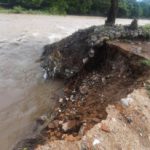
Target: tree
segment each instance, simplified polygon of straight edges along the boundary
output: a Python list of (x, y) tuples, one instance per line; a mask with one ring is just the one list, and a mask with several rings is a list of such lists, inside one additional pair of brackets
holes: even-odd
[(115, 23), (116, 17), (118, 10), (118, 0), (111, 0), (111, 4), (110, 9), (108, 13), (107, 19), (105, 23), (107, 25), (114, 25)]

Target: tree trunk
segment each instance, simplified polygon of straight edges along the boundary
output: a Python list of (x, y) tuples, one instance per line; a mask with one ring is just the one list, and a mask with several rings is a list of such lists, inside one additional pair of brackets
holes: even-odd
[(110, 9), (108, 13), (107, 19), (105, 23), (105, 25), (110, 25), (111, 26), (115, 24), (116, 17), (118, 10), (118, 0), (111, 0), (111, 5)]

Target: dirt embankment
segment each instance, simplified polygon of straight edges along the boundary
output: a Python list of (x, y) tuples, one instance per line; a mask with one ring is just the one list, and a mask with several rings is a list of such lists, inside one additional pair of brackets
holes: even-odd
[[(52, 78), (58, 77), (67, 78), (66, 85), (64, 89), (64, 93), (60, 97), (56, 96), (58, 104), (53, 113), (53, 120), (44, 122), (43, 119), (38, 120), (38, 123), (45, 127), (41, 133), (39, 141), (47, 143), (43, 145), (35, 139), (34, 139), (23, 142), (24, 148), (41, 150), (50, 149), (60, 149), (64, 150), (71, 149), (88, 149), (109, 149), (113, 148), (124, 149), (142, 149), (148, 149), (150, 146), (150, 141), (149, 136), (150, 130), (147, 124), (150, 120), (149, 119), (148, 113), (144, 113), (149, 110), (148, 98), (146, 99), (144, 107), (140, 106), (141, 102), (139, 99), (127, 94), (134, 92), (134, 88), (139, 88), (144, 87), (146, 81), (150, 75), (149, 68), (145, 63), (145, 54), (149, 59), (148, 51), (145, 47), (145, 44), (150, 45), (149, 38), (149, 33), (140, 28), (136, 30), (131, 30), (127, 27), (93, 27), (86, 30), (80, 31), (61, 41), (45, 47), (45, 50), (41, 58), (42, 62), (42, 66), (45, 70), (45, 78), (53, 77)], [(143, 125), (139, 118), (143, 117)], [(144, 142), (139, 136), (144, 137)], [(18, 147), (21, 147), (22, 143), (19, 143)], [(139, 144), (143, 144), (139, 148)], [(122, 43), (126, 44), (125, 47)], [(128, 131), (128, 136), (126, 133)]]

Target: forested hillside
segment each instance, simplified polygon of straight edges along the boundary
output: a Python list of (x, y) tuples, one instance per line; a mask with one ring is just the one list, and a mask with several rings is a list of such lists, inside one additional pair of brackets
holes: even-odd
[[(63, 14), (68, 14), (87, 15), (99, 15), (104, 16), (107, 14), (110, 2), (110, 0), (0, 0), (0, 4), (1, 3), (9, 4), (7, 6), (11, 7), (20, 6), (27, 9), (45, 10), (48, 12)], [(134, 0), (119, 0), (119, 10), (118, 17), (145, 17), (150, 18), (150, 0), (138, 0), (140, 1)]]

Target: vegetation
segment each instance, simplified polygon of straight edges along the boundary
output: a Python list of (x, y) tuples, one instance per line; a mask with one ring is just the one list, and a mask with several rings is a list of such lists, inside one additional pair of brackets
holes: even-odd
[[(33, 10), (30, 12), (37, 11), (43, 11), (47, 13), (58, 14), (68, 14), (87, 15), (97, 15), (106, 16), (110, 5), (111, 0), (64, 0), (0, 0), (0, 5), (6, 7), (4, 8), (9, 8), (9, 10), (13, 10), (14, 8), (14, 12), (19, 13), (29, 10)], [(119, 4), (118, 5), (118, 17), (132, 17), (130, 18), (137, 17), (150, 18), (150, 0), (144, 0), (140, 1), (134, 0), (118, 0)]]
[(150, 67), (150, 60), (145, 59), (141, 61), (141, 65), (142, 64), (146, 66)]
[(150, 24), (147, 24), (142, 27), (146, 30), (149, 30), (150, 32)]

